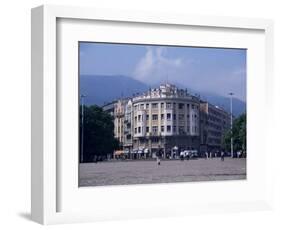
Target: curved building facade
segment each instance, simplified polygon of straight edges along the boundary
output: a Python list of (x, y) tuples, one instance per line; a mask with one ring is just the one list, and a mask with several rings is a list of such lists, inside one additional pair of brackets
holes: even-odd
[[(163, 157), (173, 157), (183, 149), (188, 150), (194, 149), (199, 150), (200, 142), (200, 121), (199, 117), (200, 109), (200, 102), (199, 98), (189, 94), (186, 90), (179, 89), (170, 84), (165, 84), (155, 89), (151, 89), (147, 92), (141, 95), (136, 96), (132, 98), (132, 119), (133, 133), (132, 137), (133, 147), (135, 151), (144, 149), (151, 157), (160, 151)], [(173, 151), (174, 148), (178, 151)]]

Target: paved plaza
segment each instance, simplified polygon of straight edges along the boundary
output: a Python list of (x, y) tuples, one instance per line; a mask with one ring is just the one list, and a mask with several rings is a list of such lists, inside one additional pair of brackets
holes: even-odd
[(227, 180), (235, 180), (246, 179), (246, 159), (237, 159), (225, 158), (225, 161), (221, 161), (220, 158), (209, 159), (187, 160), (183, 161), (177, 160), (170, 160), (162, 161), (160, 166), (157, 165), (156, 160), (142, 161), (122, 161), (110, 162), (88, 163), (80, 164), (79, 175), (79, 186), (93, 186), (116, 185), (139, 184), (164, 183), (179, 182), (202, 181)]

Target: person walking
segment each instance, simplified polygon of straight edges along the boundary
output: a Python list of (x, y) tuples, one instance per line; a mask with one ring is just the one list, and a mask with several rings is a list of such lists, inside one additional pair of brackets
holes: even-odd
[(224, 151), (221, 151), (221, 161), (224, 161)]
[(161, 163), (159, 156), (157, 156), (157, 165), (160, 165)]
[(159, 165), (160, 167), (161, 162), (160, 158), (161, 154), (161, 149), (159, 145), (158, 149), (157, 158), (157, 165)]

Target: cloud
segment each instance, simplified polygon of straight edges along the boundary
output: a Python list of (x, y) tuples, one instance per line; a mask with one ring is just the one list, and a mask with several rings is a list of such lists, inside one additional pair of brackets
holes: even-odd
[(176, 84), (180, 87), (185, 87), (197, 93), (203, 92), (207, 92), (225, 96), (230, 92), (235, 93), (236, 97), (242, 100), (245, 100), (246, 92), (246, 69), (241, 66), (238, 68), (234, 66), (226, 68), (225, 66), (219, 64), (219, 61), (214, 63), (210, 62), (210, 59), (202, 60), (203, 59), (198, 60), (192, 57), (179, 57), (171, 58), (169, 54), (169, 48), (161, 47), (147, 47), (145, 55), (139, 60), (135, 68), (133, 76), (136, 79), (149, 85), (158, 85), (166, 81)]
[(189, 63), (187, 61), (181, 58), (168, 58), (166, 54), (167, 52), (167, 48), (161, 47), (147, 47), (145, 55), (143, 56), (137, 64), (133, 75), (135, 79), (146, 83), (147, 84), (158, 84), (159, 82), (163, 82), (169, 80), (176, 80), (172, 78), (178, 78), (179, 74), (185, 67), (184, 65)]

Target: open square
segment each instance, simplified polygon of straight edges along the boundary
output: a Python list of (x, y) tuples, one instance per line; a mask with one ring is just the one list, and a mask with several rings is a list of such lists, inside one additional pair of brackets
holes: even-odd
[(80, 174), (79, 186), (93, 186), (116, 185), (143, 184), (181, 182), (202, 181), (231, 180), (246, 179), (246, 159), (244, 158), (239, 159), (235, 158), (227, 158), (223, 161), (218, 158), (214, 158), (210, 159), (186, 160), (183, 161), (177, 160), (169, 160), (161, 161), (161, 165), (157, 165), (156, 160), (123, 161), (91, 163), (86, 163), (80, 164), (79, 172)]

